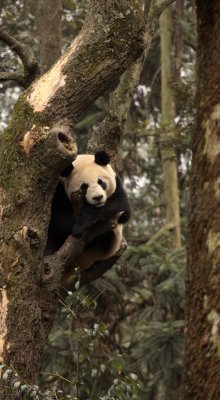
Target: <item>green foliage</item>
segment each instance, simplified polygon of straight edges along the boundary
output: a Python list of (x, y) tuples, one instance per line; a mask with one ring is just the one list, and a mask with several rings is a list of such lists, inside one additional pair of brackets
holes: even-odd
[[(99, 295), (91, 297), (83, 290), (79, 288), (79, 282), (76, 282), (76, 292), (69, 292), (65, 300), (61, 299), (60, 301), (63, 306), (60, 313), (65, 316), (65, 320), (71, 323), (72, 328), (75, 326), (70, 339), (75, 352), (75, 369), (76, 373), (72, 375), (70, 380), (56, 372), (55, 374), (50, 373), (46, 375), (50, 384), (50, 389), (46, 388), (42, 389), (37, 385), (30, 385), (22, 378), (14, 368), (6, 366), (2, 364), (0, 367), (3, 371), (1, 379), (3, 379), (8, 387), (9, 391), (15, 392), (19, 398), (24, 395), (27, 400), (35, 399), (39, 400), (43, 399), (48, 400), (65, 400), (69, 399), (73, 400), (86, 399), (95, 400), (99, 394), (99, 400), (120, 400), (131, 399), (135, 400), (139, 387), (137, 375), (131, 373), (127, 375), (124, 371), (124, 364), (122, 355), (117, 352), (114, 354), (106, 353), (99, 362), (95, 361), (93, 355), (98, 353), (102, 344), (109, 335), (108, 327), (102, 322), (94, 323), (92, 327), (85, 328), (81, 324), (80, 316), (87, 310), (93, 310), (96, 306)], [(102, 387), (101, 381), (106, 378), (109, 382), (109, 389)], [(68, 383), (68, 395), (65, 387)]]
[[(55, 392), (50, 390), (41, 391), (38, 385), (31, 385), (26, 382), (18, 373), (14, 368), (1, 364), (0, 367), (3, 370), (1, 378), (5, 383), (7, 386), (9, 392), (15, 392), (17, 396), (16, 396), (18, 399), (25, 396), (25, 399), (30, 400), (34, 400), (32, 399), (39, 400), (43, 399), (48, 400), (53, 400), (54, 398)], [(64, 398), (59, 396), (59, 400), (63, 400)], [(62, 391), (58, 392), (62, 393)]]
[[(45, 382), (54, 388), (58, 387), (62, 387), (67, 397), (79, 399), (87, 399), (94, 400), (98, 398), (103, 399), (136, 399), (136, 394), (138, 390), (138, 380), (136, 375), (126, 371), (123, 357), (118, 351), (110, 352), (106, 343), (109, 338), (109, 331), (106, 324), (98, 318), (94, 318), (92, 314), (96, 308), (102, 293), (92, 296), (88, 294), (87, 290), (78, 288), (76, 283), (77, 290), (73, 292), (68, 292), (67, 298), (60, 300), (62, 305), (61, 316), (64, 324), (61, 330), (52, 331), (50, 338), (50, 345), (66, 345), (58, 356), (63, 358), (64, 363), (68, 357), (75, 373), (63, 373), (63, 366), (59, 372), (59, 367), (56, 361), (52, 360), (51, 365), (44, 361), (43, 370), (47, 363), (46, 373), (42, 374), (41, 385)], [(72, 360), (70, 360), (69, 355), (72, 350)]]

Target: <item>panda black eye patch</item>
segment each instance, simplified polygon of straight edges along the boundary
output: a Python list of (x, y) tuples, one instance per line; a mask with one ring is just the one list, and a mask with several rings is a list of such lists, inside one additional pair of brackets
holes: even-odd
[(99, 177), (98, 182), (98, 183), (103, 189), (104, 191), (107, 187), (107, 184), (101, 179)]
[(80, 189), (83, 194), (86, 194), (87, 190), (89, 185), (85, 183), (81, 184), (81, 185)]

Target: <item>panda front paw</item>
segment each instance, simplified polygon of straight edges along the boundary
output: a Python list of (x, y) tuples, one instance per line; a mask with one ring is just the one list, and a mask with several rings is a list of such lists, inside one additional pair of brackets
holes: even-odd
[(75, 225), (76, 226), (73, 226), (72, 232), (72, 236), (76, 238), (80, 238), (83, 234), (83, 233), (81, 229), (79, 226)]

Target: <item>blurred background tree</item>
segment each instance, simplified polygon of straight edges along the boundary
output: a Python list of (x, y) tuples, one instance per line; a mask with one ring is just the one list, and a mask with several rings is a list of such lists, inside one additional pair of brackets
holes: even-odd
[[(102, 277), (85, 288), (85, 293), (92, 297), (98, 296), (97, 307), (93, 310), (84, 311), (79, 317), (79, 325), (89, 330), (98, 322), (103, 322), (108, 328), (109, 333), (104, 342), (98, 341), (89, 362), (87, 351), (80, 354), (80, 367), (83, 386), (79, 398), (94, 400), (105, 393), (111, 385), (113, 376), (131, 373), (137, 375), (141, 390), (131, 398), (142, 400), (175, 400), (179, 398), (183, 364), (183, 329), (186, 225), (189, 173), (191, 161), (190, 144), (194, 113), (195, 73), (194, 69), (196, 42), (195, 27), (195, 13), (193, 0), (177, 0), (176, 4), (170, 7), (162, 17), (148, 54), (143, 64), (139, 83), (133, 96), (125, 128), (125, 132), (119, 149), (118, 168), (131, 199), (134, 215), (125, 230), (125, 236), (128, 241), (128, 248), (116, 266)], [(76, 339), (73, 333), (73, 318), (66, 318), (66, 314), (61, 310), (50, 336), (47, 348), (42, 361), (41, 385), (48, 386), (48, 381), (55, 386), (61, 387), (67, 395), (71, 395), (77, 360), (76, 353)], [(33, 11), (28, 1), (1, 0), (1, 24), (12, 36), (31, 47), (36, 57), (39, 58), (39, 44)], [(64, 0), (62, 18), (62, 52), (68, 45), (80, 30), (86, 13), (87, 0)], [(93, 104), (76, 125), (79, 152), (85, 152), (87, 143), (94, 129), (104, 118), (108, 109), (109, 93), (108, 92)], [(0, 84), (1, 115), (1, 130), (6, 126), (11, 109), (22, 89), (13, 82)], [(175, 189), (178, 204), (175, 213), (177, 219), (170, 219), (169, 211), (174, 205), (172, 196), (164, 188), (164, 181), (173, 184), (173, 178), (168, 177), (164, 163), (168, 159), (174, 161), (173, 171), (176, 176)], [(1, 71), (7, 70), (16, 71), (21, 67), (20, 60), (1, 41)], [(163, 107), (163, 96), (169, 92), (166, 108)], [(166, 63), (160, 60), (170, 59), (168, 75), (166, 75)], [(178, 228), (178, 240), (173, 240)], [(112, 368), (101, 367), (110, 363)], [(67, 380), (58, 379), (59, 374)], [(168, 34), (169, 39), (163, 37)]]

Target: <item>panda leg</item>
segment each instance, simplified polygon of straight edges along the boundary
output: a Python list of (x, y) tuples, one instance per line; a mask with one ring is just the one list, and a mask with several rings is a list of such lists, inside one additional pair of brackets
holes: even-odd
[(78, 268), (79, 272), (84, 270), (90, 268), (95, 262), (104, 260), (109, 258), (113, 256), (117, 253), (121, 246), (122, 238), (123, 238), (122, 233), (123, 225), (118, 225), (115, 229), (104, 234), (100, 236), (95, 239), (88, 245), (84, 249), (80, 255), (74, 260), (74, 264), (71, 269), (65, 272), (63, 277), (62, 284), (65, 287), (71, 287), (72, 283), (72, 280), (74, 269)]
[(122, 232), (123, 226), (119, 224), (115, 229), (104, 234), (100, 236), (93, 240), (90, 244), (86, 246), (81, 254), (77, 258), (73, 263), (78, 267), (80, 271), (91, 267), (96, 261), (100, 261), (112, 257), (120, 249), (122, 238)]

